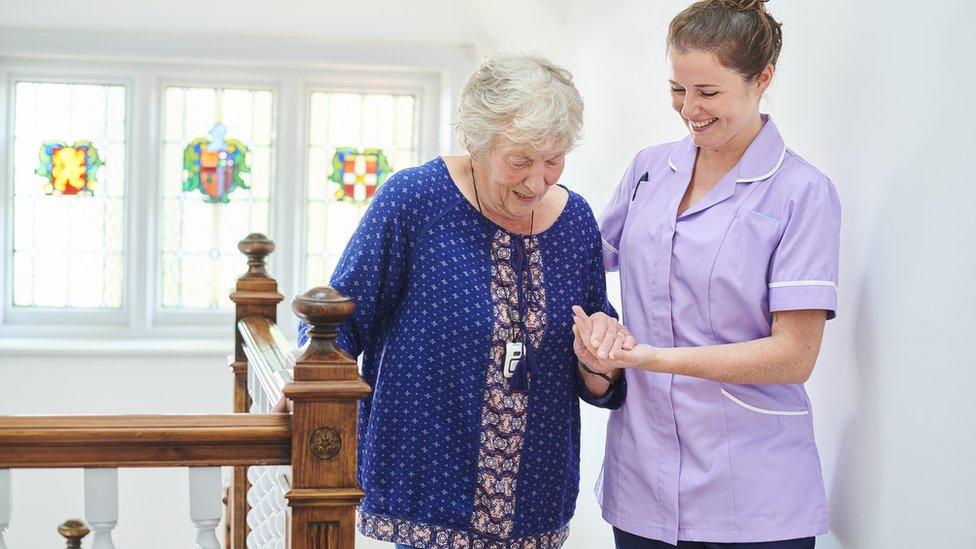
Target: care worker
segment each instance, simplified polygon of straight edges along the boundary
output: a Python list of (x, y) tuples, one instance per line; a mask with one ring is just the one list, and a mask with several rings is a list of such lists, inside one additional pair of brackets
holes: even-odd
[(811, 548), (828, 526), (827, 504), (811, 417), (811, 404), (804, 387), (817, 359), (826, 321), (834, 317), (837, 303), (840, 208), (835, 187), (827, 177), (787, 147), (773, 119), (759, 111), (760, 100), (772, 81), (782, 42), (780, 26), (759, 0), (705, 0), (689, 6), (670, 23), (667, 46), (672, 104), (690, 134), (681, 141), (648, 147), (635, 156), (600, 220), (606, 269), (620, 272), (624, 324), (641, 344), (626, 351), (622, 327), (606, 315), (587, 316), (576, 308), (576, 353), (589, 368), (613, 376), (625, 375), (629, 392), (623, 405), (609, 416), (605, 461), (597, 492), (605, 519), (612, 524), (618, 549), (680, 548)]

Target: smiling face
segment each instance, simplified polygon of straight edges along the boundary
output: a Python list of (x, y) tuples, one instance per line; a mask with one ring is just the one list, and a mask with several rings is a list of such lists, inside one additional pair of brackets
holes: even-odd
[(540, 204), (547, 193), (560, 177), (565, 165), (565, 152), (539, 152), (529, 145), (517, 145), (504, 138), (498, 138), (488, 154), (478, 159), (477, 180), (485, 205), (495, 212), (512, 220), (524, 220)]
[(690, 131), (694, 144), (703, 149), (716, 151), (747, 146), (762, 125), (759, 113), (759, 101), (772, 79), (773, 67), (768, 65), (755, 79), (747, 80), (737, 70), (723, 66), (713, 53), (701, 50), (679, 51), (669, 47), (668, 56), (671, 71), (670, 80), (672, 105)]

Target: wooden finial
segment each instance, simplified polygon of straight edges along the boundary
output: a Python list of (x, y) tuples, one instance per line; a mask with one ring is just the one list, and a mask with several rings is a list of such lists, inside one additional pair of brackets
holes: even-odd
[(81, 540), (91, 532), (84, 522), (79, 519), (69, 519), (58, 527), (58, 532), (67, 540), (66, 549), (81, 549)]
[(265, 258), (275, 250), (275, 244), (263, 234), (259, 233), (251, 233), (244, 239), (240, 241), (238, 246), (240, 251), (248, 257), (248, 261), (249, 271), (241, 278), (269, 278), (266, 268)]
[(330, 287), (314, 287), (301, 296), (295, 298), (292, 303), (292, 309), (299, 318), (310, 325), (308, 332), (310, 348), (314, 348), (319, 352), (331, 351), (332, 343), (336, 336), (336, 327), (350, 317), (355, 309), (354, 301)]

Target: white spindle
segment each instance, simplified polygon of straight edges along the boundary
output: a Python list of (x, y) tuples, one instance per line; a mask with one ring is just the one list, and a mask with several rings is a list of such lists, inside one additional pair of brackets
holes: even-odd
[(216, 535), (215, 530), (220, 521), (222, 514), (221, 471), (219, 467), (188, 467), (190, 486), (190, 512), (193, 523), (197, 530), (197, 549), (220, 549), (220, 544)]
[(115, 549), (115, 545), (112, 539), (112, 532), (118, 521), (118, 469), (85, 469), (85, 518), (94, 535), (91, 549)]
[(12, 506), (12, 496), (10, 471), (5, 469), (0, 469), (0, 549), (7, 549), (4, 539), (4, 532), (8, 526), (11, 518)]

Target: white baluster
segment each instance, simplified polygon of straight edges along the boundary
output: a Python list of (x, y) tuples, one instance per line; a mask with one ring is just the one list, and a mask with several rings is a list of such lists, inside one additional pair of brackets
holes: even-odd
[(10, 522), (12, 510), (12, 496), (10, 471), (5, 469), (0, 469), (0, 549), (7, 549), (4, 539), (4, 533)]
[(215, 530), (219, 523), (222, 515), (221, 476), (221, 471), (219, 467), (188, 467), (190, 486), (190, 510), (191, 518), (198, 532), (196, 541), (198, 549), (220, 549), (220, 544), (216, 535)]
[(118, 522), (118, 469), (85, 469), (85, 518), (94, 535), (91, 549), (115, 549), (115, 545), (112, 539), (112, 532)]

